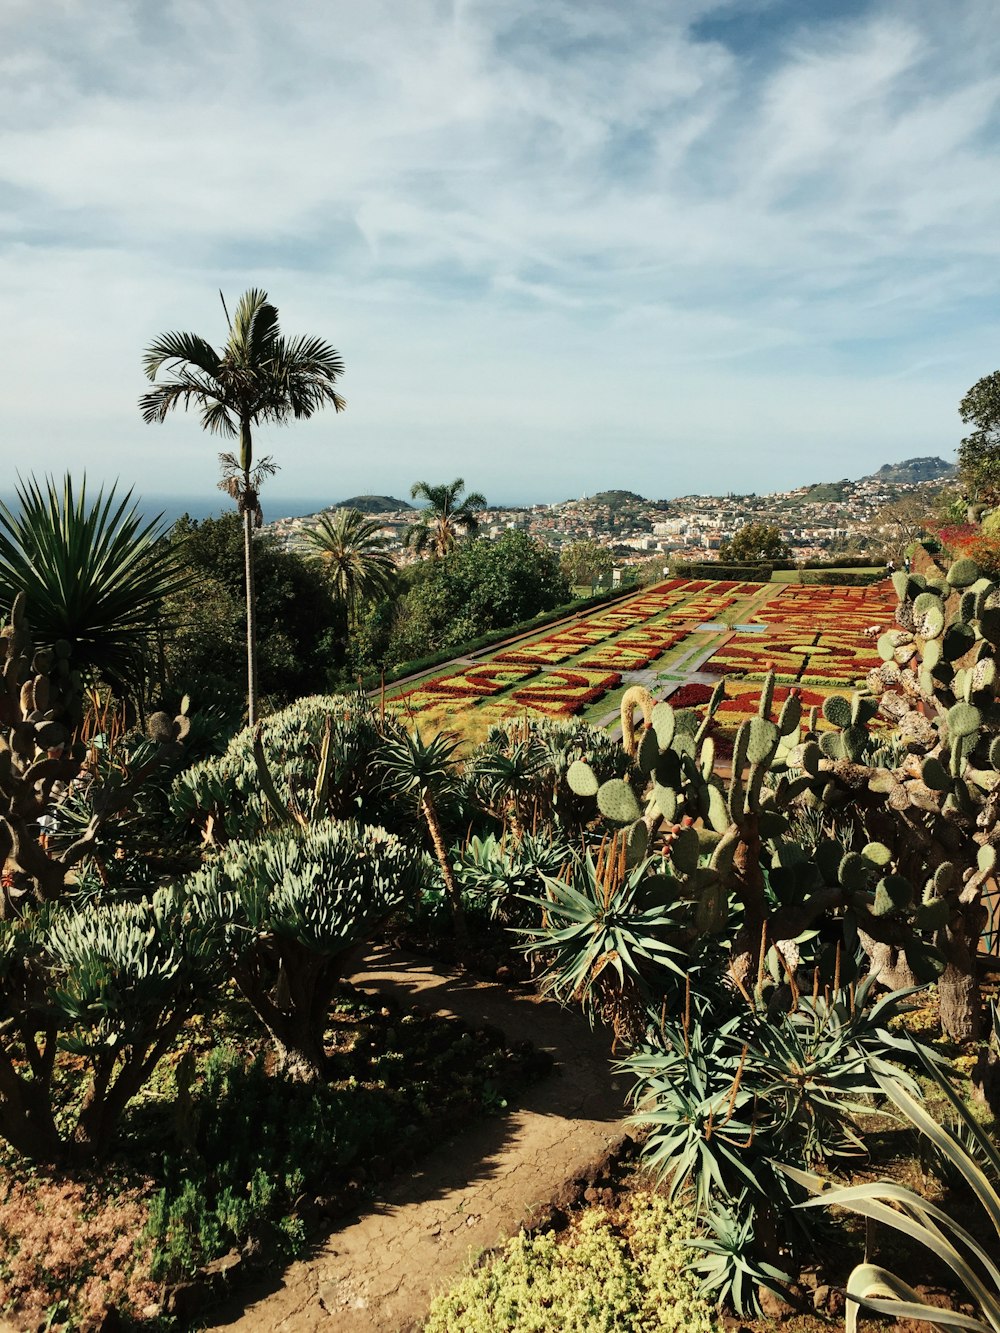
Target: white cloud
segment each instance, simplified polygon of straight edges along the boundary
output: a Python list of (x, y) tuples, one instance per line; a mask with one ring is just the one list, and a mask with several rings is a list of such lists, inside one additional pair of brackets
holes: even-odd
[(141, 477), (152, 490), (204, 489), (214, 481), (214, 447), (187, 417), (154, 431), (138, 421), (139, 351), (156, 331), (179, 326), (222, 338), (215, 289), (267, 285), (289, 331), (321, 331), (345, 353), (346, 416), (273, 435), (287, 494), (311, 489), (324, 454), (337, 455), (330, 490), (404, 489), (415, 476), (460, 473), (491, 495), (571, 494), (618, 482), (635, 456), (635, 488), (659, 494), (759, 475), (754, 489), (797, 480), (800, 461), (841, 476), (908, 453), (948, 452), (960, 433), (955, 406), (964, 388), (997, 361), (989, 303), (997, 294), (997, 37), (988, 4), (959, 0), (943, 16), (931, 7), (875, 2), (857, 18), (778, 24), (763, 4), (737, 44), (699, 38), (694, 22), (724, 5), (584, 2), (330, 4), (277, 9), (259, 0), (169, 0), (155, 9), (106, 0), (99, 24), (81, 0), (43, 7), (8, 0), (0, 19), (0, 351), (8, 384), (2, 426), (13, 461)]

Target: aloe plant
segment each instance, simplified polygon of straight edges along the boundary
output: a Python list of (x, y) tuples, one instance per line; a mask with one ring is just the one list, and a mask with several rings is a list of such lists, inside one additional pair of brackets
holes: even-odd
[(934, 1119), (920, 1099), (896, 1077), (885, 1072), (874, 1075), (881, 1089), (899, 1111), (926, 1139), (965, 1183), (981, 1207), (998, 1240), (995, 1247), (984, 1247), (958, 1219), (904, 1186), (885, 1181), (829, 1189), (824, 1178), (785, 1165), (782, 1169), (790, 1178), (817, 1196), (798, 1207), (839, 1206), (900, 1232), (946, 1262), (979, 1312), (973, 1316), (928, 1305), (905, 1279), (879, 1265), (862, 1263), (853, 1270), (847, 1283), (847, 1333), (855, 1333), (862, 1308), (893, 1317), (926, 1321), (935, 1329), (965, 1329), (980, 1333), (1000, 1333), (1000, 1269), (996, 1257), (1000, 1252), (1000, 1197), (995, 1182), (1000, 1176), (1000, 1152), (952, 1088), (946, 1077), (912, 1041), (914, 1050), (956, 1114), (959, 1129), (949, 1129)]
[(679, 910), (665, 903), (662, 892), (667, 878), (649, 876), (652, 859), (632, 856), (626, 835), (617, 834), (603, 842), (595, 860), (590, 853), (569, 861), (563, 877), (543, 876), (544, 892), (524, 897), (541, 909), (542, 925), (518, 930), (528, 941), (526, 952), (540, 952), (550, 961), (543, 985), (561, 1001), (579, 1001), (591, 1022), (596, 1015), (611, 1023), (618, 1038), (635, 1038), (655, 984), (671, 974), (683, 978), (687, 959), (683, 943), (685, 933)]

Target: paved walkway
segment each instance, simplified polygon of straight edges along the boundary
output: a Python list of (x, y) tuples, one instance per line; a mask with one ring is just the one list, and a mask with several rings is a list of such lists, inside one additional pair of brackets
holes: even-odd
[(441, 971), (427, 962), (387, 952), (374, 954), (352, 981), (361, 988), (462, 1018), (468, 1024), (497, 1026), (512, 1040), (526, 1039), (551, 1051), (557, 1061), (554, 1073), (523, 1091), (518, 1111), (483, 1122), (453, 1141), (446, 1141), (447, 1125), (440, 1126), (440, 1143), (408, 1176), (391, 1185), (370, 1212), (331, 1235), (310, 1258), (292, 1264), (279, 1280), (245, 1296), (248, 1303), (217, 1314), (212, 1333), (230, 1329), (242, 1333), (410, 1333), (420, 1327), (432, 1298), (465, 1270), (472, 1255), (515, 1233), (519, 1225), (621, 1137), (625, 1090), (611, 1078), (608, 1037), (590, 1032), (583, 1018), (535, 995)]

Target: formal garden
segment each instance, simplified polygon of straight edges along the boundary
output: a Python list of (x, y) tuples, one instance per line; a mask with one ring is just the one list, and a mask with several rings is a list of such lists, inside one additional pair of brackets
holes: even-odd
[[(587, 607), (565, 607), (570, 584), (530, 542), (458, 540), (462, 484), (413, 486), (430, 501), (416, 540), (428, 554), (381, 626), (365, 613), (396, 577), (382, 558), (364, 562), (363, 517), (342, 513), (318, 537), (315, 563), (296, 563), (253, 535), (269, 460), (254, 460), (250, 426), (335, 405), (340, 358), (318, 340), (284, 341), (264, 293), (249, 292), (237, 307), (224, 354), (192, 335), (164, 334), (147, 352), (149, 422), (195, 396), (206, 424), (240, 441), (222, 469), (239, 521), (163, 532), (115, 494), (24, 482), (18, 512), (0, 510), (0, 1311), (16, 1330), (227, 1327), (251, 1299), (248, 1328), (277, 1326), (261, 1284), (276, 1298), (298, 1262), (334, 1258), (367, 1219), (406, 1226), (400, 1195), (412, 1180), (450, 1225), (452, 1259), (478, 1218), (456, 1216), (457, 1170), (476, 1176), (499, 1206), (584, 1123), (597, 1124), (605, 1155), (569, 1181), (536, 1175), (553, 1193), (507, 1213), (457, 1271), (433, 1233), (392, 1239), (410, 1259), (393, 1281), (410, 1329), (534, 1331), (856, 1327), (872, 1318), (1000, 1331), (1000, 1030), (995, 963), (1000, 822), (1000, 584), (968, 555), (917, 550), (913, 571), (861, 587), (679, 577)], [(390, 686), (347, 689), (356, 643), (409, 642), (399, 605), (439, 626), (462, 608), (501, 606), (490, 642)], [(363, 1294), (317, 1283), (280, 1326), (393, 1328)], [(598, 1047), (603, 1121), (548, 1037), (553, 1016)], [(572, 1094), (531, 1159), (516, 1156), (523, 1112), (563, 1079)], [(398, 959), (464, 1001), (464, 1014), (390, 984)], [(239, 610), (247, 611), (246, 693), (228, 674)], [(276, 395), (270, 417), (260, 408), (262, 380)]]

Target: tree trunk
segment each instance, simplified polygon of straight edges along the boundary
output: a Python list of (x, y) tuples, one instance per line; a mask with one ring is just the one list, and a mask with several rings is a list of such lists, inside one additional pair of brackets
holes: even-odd
[(247, 647), (248, 711), (248, 724), (252, 726), (256, 724), (258, 710), (257, 699), (257, 661), (255, 595), (252, 539), (254, 515), (249, 508), (245, 508), (243, 513), (244, 535)]
[(422, 808), (427, 823), (435, 853), (441, 870), (451, 908), (456, 938), (463, 949), (467, 943), (467, 935), (464, 911), (460, 890), (454, 878), (435, 805), (429, 792), (425, 792), (422, 801)]
[(938, 981), (939, 1012), (943, 1034), (954, 1042), (965, 1042), (978, 1040), (982, 1034), (982, 1006), (976, 970), (975, 952), (978, 946), (978, 933), (970, 939), (966, 933), (966, 924), (961, 914), (956, 914), (949, 925), (940, 933), (939, 943), (946, 960), (946, 967)]

